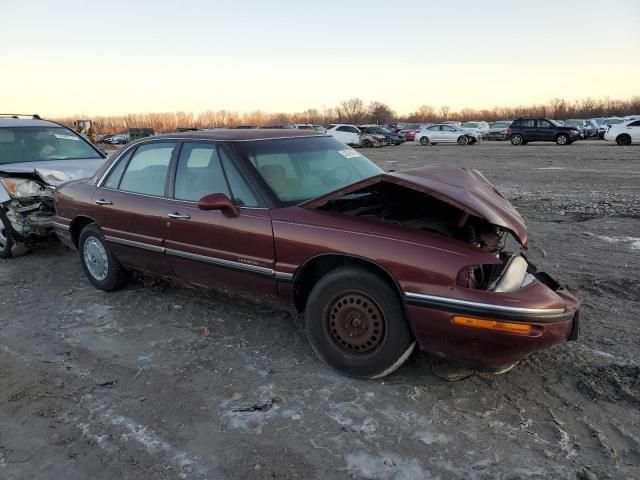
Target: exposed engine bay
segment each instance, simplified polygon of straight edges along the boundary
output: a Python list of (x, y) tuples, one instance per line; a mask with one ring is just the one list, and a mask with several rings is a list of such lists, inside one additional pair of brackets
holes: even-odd
[(477, 289), (506, 292), (521, 288), (532, 282), (536, 278), (528, 273), (529, 264), (521, 254), (512, 254), (506, 250), (508, 232), (479, 217), (470, 214), (457, 207), (428, 194), (392, 183), (380, 182), (328, 201), (320, 210), (373, 219), (386, 223), (427, 231), (466, 242), (482, 250), (495, 254), (500, 263), (467, 267), (459, 273), (456, 285)]
[(20, 240), (24, 241), (33, 236), (41, 236), (50, 233), (53, 219), (55, 212), (53, 195), (55, 191), (53, 187), (43, 185), (41, 180), (35, 176), (25, 174), (19, 175), (13, 174), (9, 177), (0, 175), (0, 181), (8, 194), (9, 199), (0, 204), (2, 211), (11, 224), (13, 230)]

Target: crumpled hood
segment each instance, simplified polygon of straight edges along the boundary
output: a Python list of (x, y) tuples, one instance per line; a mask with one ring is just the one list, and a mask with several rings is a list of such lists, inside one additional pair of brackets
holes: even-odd
[(105, 159), (80, 159), (76, 160), (56, 160), (36, 162), (29, 162), (6, 164), (0, 165), (0, 173), (13, 174), (31, 174), (36, 176), (46, 184), (57, 187), (63, 183), (74, 180), (92, 177), (97, 170), (104, 163)]
[(522, 217), (508, 200), (477, 170), (443, 166), (428, 166), (409, 170), (378, 175), (348, 186), (324, 196), (310, 201), (301, 206), (316, 208), (325, 204), (331, 200), (380, 182), (391, 182), (427, 194), (452, 205), (470, 214), (481, 218), (492, 224), (511, 232), (525, 249), (528, 242), (528, 235), (527, 228)]

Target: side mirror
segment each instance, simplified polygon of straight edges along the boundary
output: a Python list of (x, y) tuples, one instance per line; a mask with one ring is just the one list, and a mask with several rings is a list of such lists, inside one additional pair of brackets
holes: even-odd
[(198, 208), (205, 211), (214, 210), (219, 210), (228, 217), (235, 217), (239, 216), (239, 210), (225, 194), (219, 193), (215, 193), (213, 194), (207, 195), (199, 200), (198, 204)]

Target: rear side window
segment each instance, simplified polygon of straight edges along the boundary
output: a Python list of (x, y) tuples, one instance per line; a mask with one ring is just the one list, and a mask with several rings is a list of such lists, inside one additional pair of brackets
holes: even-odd
[(631, 123), (627, 126), (634, 127), (640, 127), (640, 121), (636, 121)]
[(222, 193), (230, 197), (229, 190), (216, 149), (215, 144), (189, 143), (184, 143), (181, 151), (176, 172), (174, 197), (179, 200), (198, 201), (205, 196), (214, 193)]
[(531, 119), (527, 119), (525, 120), (521, 120), (518, 122), (518, 126), (522, 128), (534, 128), (535, 126), (535, 120)]
[(128, 165), (120, 183), (120, 190), (135, 193), (157, 196), (164, 196), (166, 182), (168, 169), (175, 146), (175, 143), (153, 143), (139, 146)]
[(238, 170), (234, 162), (224, 148), (220, 148), (219, 151), (224, 171), (226, 175), (231, 193), (231, 198), (234, 203), (239, 206), (252, 207), (257, 207), (258, 203), (252, 191)]

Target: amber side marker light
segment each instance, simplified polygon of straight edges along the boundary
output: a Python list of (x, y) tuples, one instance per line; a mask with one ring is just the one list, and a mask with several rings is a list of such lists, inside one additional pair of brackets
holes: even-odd
[(456, 325), (472, 328), (504, 332), (521, 335), (530, 335), (533, 329), (533, 326), (529, 324), (504, 322), (463, 316), (453, 316), (453, 323)]

